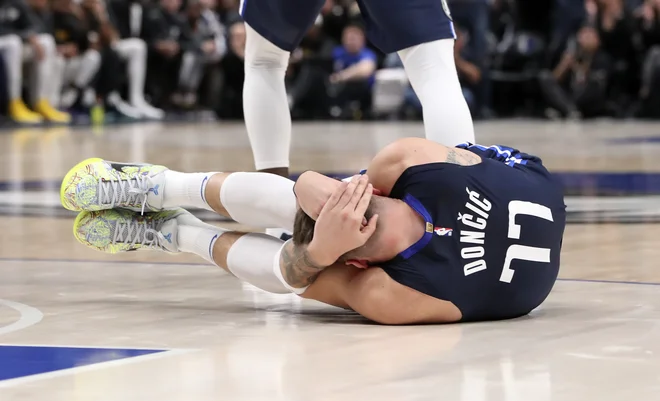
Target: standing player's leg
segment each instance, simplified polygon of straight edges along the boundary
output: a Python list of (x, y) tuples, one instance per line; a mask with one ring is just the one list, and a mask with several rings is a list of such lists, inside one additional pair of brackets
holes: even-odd
[(241, 14), (246, 23), (245, 77), (243, 95), (243, 104), (246, 127), (251, 145), (257, 170), (288, 176), (289, 156), (291, 137), (291, 117), (285, 87), (284, 79), (289, 59), (290, 52), (296, 48), (317, 16), (323, 4), (324, 0), (241, 0)]
[(420, 100), (423, 108), (423, 115), (426, 138), (446, 146), (453, 146), (466, 142), (475, 143), (475, 137), (472, 117), (468, 106), (462, 92), (456, 69), (454, 58), (454, 39), (445, 39), (429, 42), (398, 51), (412, 86)]
[(474, 142), (474, 129), (471, 114), (462, 93), (456, 69), (454, 57), (454, 30), (446, 0), (358, 0), (366, 25), (368, 38), (385, 53), (398, 52), (411, 83), (422, 104), (426, 138), (447, 146), (453, 146), (465, 142)]

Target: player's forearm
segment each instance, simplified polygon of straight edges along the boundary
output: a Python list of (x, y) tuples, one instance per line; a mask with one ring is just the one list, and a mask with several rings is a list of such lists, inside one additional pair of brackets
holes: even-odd
[(313, 245), (311, 250), (308, 245), (296, 245), (290, 240), (282, 250), (280, 257), (280, 266), (281, 272), (284, 278), (289, 285), (295, 288), (303, 288), (313, 283), (322, 271), (333, 263), (325, 264), (326, 262), (317, 262), (317, 257), (314, 253)]

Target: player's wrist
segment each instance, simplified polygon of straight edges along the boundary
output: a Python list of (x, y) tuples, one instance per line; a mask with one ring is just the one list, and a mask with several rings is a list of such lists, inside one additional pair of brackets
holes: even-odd
[(327, 267), (333, 264), (337, 261), (338, 257), (333, 255), (332, 253), (328, 251), (327, 247), (324, 247), (317, 242), (319, 241), (312, 240), (307, 247), (307, 255), (310, 261), (316, 265), (316, 267)]

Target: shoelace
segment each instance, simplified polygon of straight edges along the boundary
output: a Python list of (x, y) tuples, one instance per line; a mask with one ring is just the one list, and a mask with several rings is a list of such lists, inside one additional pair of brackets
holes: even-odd
[[(149, 191), (148, 177), (137, 174), (133, 174), (126, 179), (114, 180), (107, 180), (99, 179), (99, 186), (98, 190), (99, 196), (99, 202), (102, 204), (108, 204), (113, 208), (116, 206), (134, 206), (141, 203), (141, 213), (143, 216)], [(142, 201), (139, 203), (139, 196), (142, 196)]]
[(134, 222), (130, 221), (127, 223), (118, 223), (116, 226), (112, 242), (113, 244), (120, 243), (129, 244), (133, 246), (139, 244), (147, 247), (156, 248), (163, 248), (166, 240), (163, 234), (155, 229), (159, 227), (164, 220), (159, 218), (158, 220)]

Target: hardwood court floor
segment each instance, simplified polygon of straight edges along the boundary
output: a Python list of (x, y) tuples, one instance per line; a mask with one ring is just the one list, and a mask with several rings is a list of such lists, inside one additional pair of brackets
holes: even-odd
[[(144, 253), (110, 256), (90, 251), (74, 241), (71, 230), (74, 215), (57, 208), (59, 180), (70, 167), (87, 156), (158, 163), (183, 171), (231, 171), (251, 169), (252, 162), (243, 126), (238, 124), (125, 126), (102, 131), (59, 129), (0, 132), (0, 401), (46, 401), (109, 400), (164, 401), (249, 400), (311, 401), (315, 400), (582, 401), (656, 400), (660, 391), (660, 231), (660, 192), (658, 188), (660, 132), (654, 124), (599, 122), (581, 125), (510, 121), (477, 125), (478, 142), (485, 144), (504, 143), (541, 156), (550, 169), (561, 173), (574, 192), (590, 195), (567, 198), (572, 221), (565, 232), (561, 278), (547, 302), (529, 317), (503, 322), (443, 326), (387, 327), (370, 324), (357, 315), (291, 296), (274, 296), (255, 290), (193, 256)], [(293, 170), (315, 169), (327, 173), (349, 174), (365, 167), (377, 150), (398, 137), (423, 135), (420, 124), (299, 124), (294, 128)], [(599, 196), (603, 189), (625, 195), (613, 198)]]

